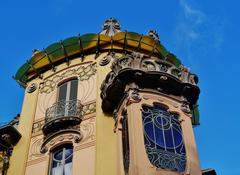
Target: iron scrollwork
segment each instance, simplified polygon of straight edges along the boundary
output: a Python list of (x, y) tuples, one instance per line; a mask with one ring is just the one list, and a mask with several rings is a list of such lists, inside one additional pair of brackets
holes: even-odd
[(62, 132), (69, 131), (79, 131), (79, 124), (81, 123), (82, 119), (82, 105), (79, 100), (70, 100), (68, 101), (60, 101), (54, 104), (54, 105), (47, 109), (45, 116), (45, 121), (44, 125), (42, 129), (44, 136), (44, 142), (46, 142), (55, 135)]
[(45, 122), (56, 119), (60, 117), (73, 116), (77, 117), (80, 116), (82, 108), (82, 106), (79, 100), (71, 100), (67, 101), (63, 100), (64, 101), (59, 101), (57, 102), (52, 106), (46, 110), (46, 113)]
[(186, 158), (186, 154), (182, 131), (180, 122), (177, 116), (168, 112), (164, 107), (156, 105), (152, 106), (154, 107), (143, 106), (143, 110), (142, 114), (144, 133), (144, 141), (146, 150), (149, 160), (156, 168), (169, 170), (179, 172), (183, 172), (185, 171), (187, 159)]

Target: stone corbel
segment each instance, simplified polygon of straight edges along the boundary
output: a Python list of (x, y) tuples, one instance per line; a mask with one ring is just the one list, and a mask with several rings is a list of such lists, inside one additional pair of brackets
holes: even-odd
[(189, 106), (188, 102), (184, 101), (181, 106), (181, 110), (185, 113), (189, 114), (191, 111), (189, 107)]
[(189, 72), (190, 72), (188, 68), (183, 66), (182, 64), (180, 67), (181, 71), (181, 75), (180, 80), (183, 82), (187, 83), (189, 78)]
[(145, 55), (138, 52), (132, 52), (132, 56), (134, 59), (133, 65), (134, 63), (133, 67), (136, 68), (140, 69), (140, 65), (143, 57)]
[(133, 103), (139, 103), (142, 99), (142, 98), (139, 93), (138, 89), (133, 89), (135, 90), (130, 91), (129, 96), (129, 98), (126, 105), (128, 106), (129, 105)]

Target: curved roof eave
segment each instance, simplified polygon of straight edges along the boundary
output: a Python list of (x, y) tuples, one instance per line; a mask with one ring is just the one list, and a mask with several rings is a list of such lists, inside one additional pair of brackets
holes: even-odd
[(112, 36), (105, 35), (101, 34), (93, 34), (91, 33), (80, 36), (81, 35), (68, 38), (64, 40), (50, 45), (45, 49), (41, 51), (37, 51), (28, 61), (19, 68), (15, 76), (16, 81), (20, 84), (25, 84), (34, 77), (39, 76), (46, 70), (50, 67), (54, 66), (60, 62), (75, 57), (73, 56), (100, 52), (109, 50), (128, 51), (138, 51), (143, 53), (148, 56), (153, 56), (160, 59), (165, 59), (178, 67), (181, 63), (180, 60), (174, 55), (170, 53), (158, 42), (149, 36), (144, 36), (137, 33), (131, 32), (119, 32)]

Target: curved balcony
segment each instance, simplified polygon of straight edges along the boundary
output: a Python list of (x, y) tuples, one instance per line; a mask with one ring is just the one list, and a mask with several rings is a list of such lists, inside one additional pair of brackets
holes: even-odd
[(79, 100), (72, 100), (68, 101), (61, 101), (57, 102), (50, 107), (46, 110), (45, 119), (45, 123), (42, 129), (46, 139), (50, 137), (56, 133), (63, 130), (73, 129), (74, 128), (81, 123), (82, 117), (81, 113), (83, 105), (81, 104)]
[(185, 97), (191, 108), (197, 102), (200, 91), (199, 87), (197, 85), (198, 81), (198, 77), (190, 72), (187, 68), (182, 65), (178, 67), (167, 60), (155, 59), (149, 57), (145, 57), (142, 53), (133, 52), (132, 54), (128, 54), (116, 59), (111, 66), (111, 72), (109, 72), (102, 84), (101, 88), (102, 108), (104, 112), (112, 114), (117, 107), (121, 100), (124, 96), (126, 89), (127, 85), (135, 84), (137, 88), (142, 89), (149, 89), (162, 92), (162, 93)]

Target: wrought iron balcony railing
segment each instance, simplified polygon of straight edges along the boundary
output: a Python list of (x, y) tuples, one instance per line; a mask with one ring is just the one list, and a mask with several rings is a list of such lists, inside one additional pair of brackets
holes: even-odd
[(81, 123), (82, 117), (81, 113), (83, 106), (79, 100), (70, 100), (68, 101), (59, 101), (55, 103), (50, 107), (46, 110), (45, 117), (45, 123), (42, 129), (45, 136), (48, 137), (53, 134), (57, 132), (62, 130), (67, 129), (74, 127), (79, 124)]
[(59, 101), (53, 104), (53, 106), (52, 106), (46, 110), (45, 118), (45, 122), (49, 122), (49, 121), (63, 117), (81, 117), (81, 111), (83, 106), (82, 105), (80, 102), (80, 100), (71, 100), (67, 101), (63, 100), (65, 101)]

